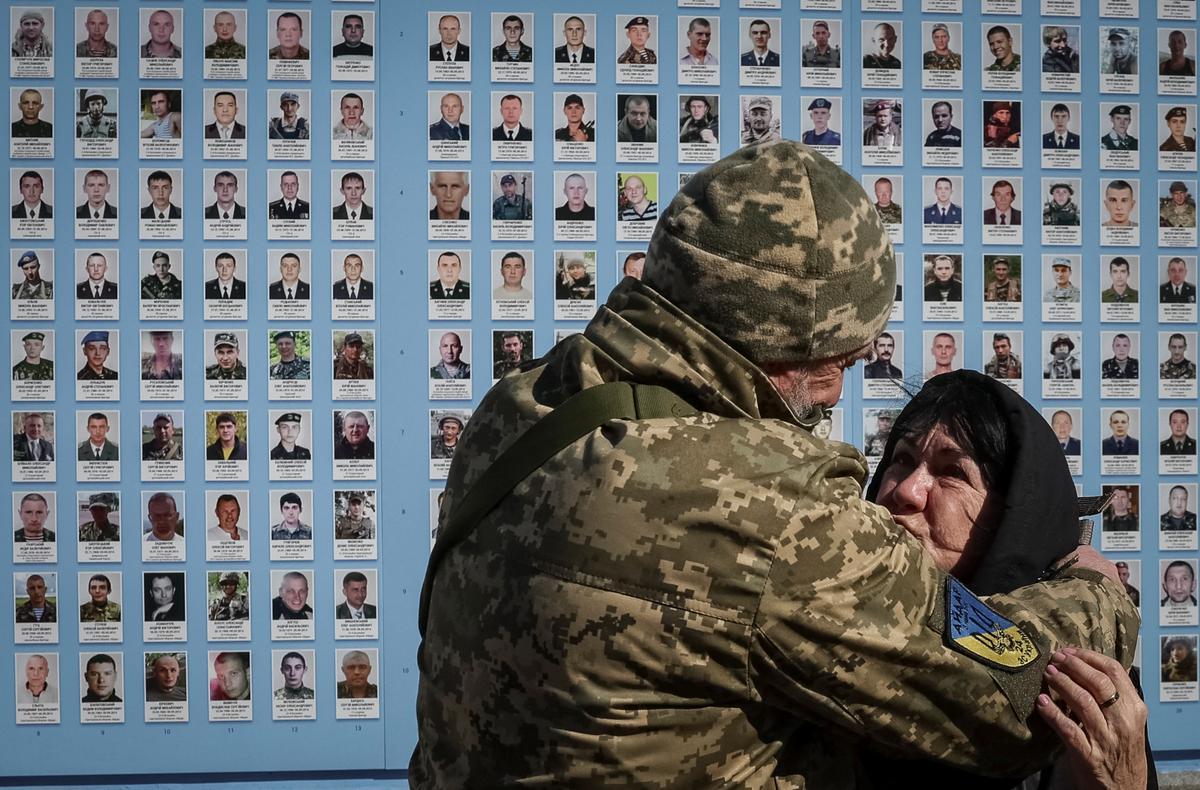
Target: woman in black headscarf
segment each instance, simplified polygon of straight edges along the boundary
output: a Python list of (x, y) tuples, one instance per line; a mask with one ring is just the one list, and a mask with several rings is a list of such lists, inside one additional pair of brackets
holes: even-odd
[[(960, 370), (935, 377), (908, 403), (895, 422), (866, 498), (886, 507), (900, 524), (934, 555), (938, 566), (951, 573), (978, 595), (1006, 593), (1051, 575), (1057, 562), (1079, 548), (1080, 508), (1071, 475), (1053, 432), (1032, 406), (1002, 383), (973, 371)], [(1055, 766), (1016, 785), (1024, 790), (1091, 786), (1158, 787), (1145, 731), (1146, 709), (1134, 684), (1112, 660), (1087, 651), (1059, 651), (1047, 669), (1047, 684), (1064, 698), (1080, 722), (1070, 720), (1042, 694), (1037, 709), (1067, 745), (1067, 754)], [(1013, 781), (984, 780), (930, 763), (916, 763), (888, 758), (869, 758), (868, 769), (881, 786), (894, 786), (897, 776), (917, 773), (926, 787), (1012, 788)]]

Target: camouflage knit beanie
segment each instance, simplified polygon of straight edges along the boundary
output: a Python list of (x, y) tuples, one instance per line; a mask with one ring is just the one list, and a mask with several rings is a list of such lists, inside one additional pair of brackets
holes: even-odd
[(673, 200), (656, 227), (645, 262), (643, 281), (756, 364), (789, 363), (832, 357), (859, 349), (877, 336), (888, 319), (894, 299), (895, 260), (886, 230), (866, 193), (854, 178), (808, 146), (789, 141), (749, 145), (693, 176)]

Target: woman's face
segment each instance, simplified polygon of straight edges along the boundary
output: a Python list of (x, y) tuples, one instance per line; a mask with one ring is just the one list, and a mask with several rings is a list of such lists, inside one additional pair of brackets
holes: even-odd
[(990, 500), (980, 467), (940, 425), (927, 436), (902, 438), (895, 446), (891, 464), (887, 468), (880, 486), (877, 502), (888, 509), (898, 523), (916, 539), (933, 556), (938, 567), (968, 580), (990, 543), (995, 501)]
[(1170, 652), (1171, 660), (1177, 663), (1186, 659), (1189, 651), (1186, 645), (1180, 642), (1177, 642), (1172, 645)]

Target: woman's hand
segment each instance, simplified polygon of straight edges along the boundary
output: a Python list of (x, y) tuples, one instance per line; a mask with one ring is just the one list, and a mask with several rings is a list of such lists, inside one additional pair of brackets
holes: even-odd
[(1066, 744), (1073, 788), (1105, 788), (1111, 790), (1145, 790), (1147, 782), (1147, 766), (1145, 736), (1147, 708), (1120, 663), (1101, 654), (1078, 648), (1064, 648), (1053, 655), (1044, 677), (1046, 683), (1066, 707), (1071, 716), (1059, 709), (1047, 694), (1040, 694), (1037, 701), (1037, 711)]

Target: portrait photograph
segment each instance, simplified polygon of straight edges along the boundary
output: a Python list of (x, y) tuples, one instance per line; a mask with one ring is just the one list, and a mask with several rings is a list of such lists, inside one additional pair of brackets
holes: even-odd
[(938, 320), (961, 321), (963, 317), (963, 266), (962, 255), (958, 253), (926, 253), (923, 257), (923, 291), (922, 306), (923, 320)]
[(375, 80), (375, 48), (377, 41), (377, 28), (374, 10), (331, 10), (331, 73), (330, 79), (334, 81), (354, 80), (371, 81)]
[(60, 617), (59, 577), (57, 572), (48, 571), (30, 572), (13, 572), (14, 640), (16, 644), (53, 644), (59, 641), (59, 622), (66, 617), (65, 611)]
[(336, 649), (335, 656), (338, 668), (336, 690), (336, 718), (341, 719), (379, 719), (379, 648), (361, 649)]
[(715, 15), (710, 17), (682, 15), (676, 19), (678, 30), (677, 34), (678, 48), (677, 82), (681, 85), (716, 86), (720, 81), (720, 17)]
[(536, 204), (534, 187), (535, 183), (534, 172), (530, 170), (516, 170), (503, 169), (491, 171), (491, 240), (496, 241), (532, 241), (534, 209)]
[(758, 17), (744, 16), (739, 18), (738, 50), (739, 54), (739, 87), (777, 87), (781, 86), (783, 34), (782, 18), (778, 17)]
[(373, 241), (375, 237), (375, 171), (370, 169), (330, 170), (329, 192), (332, 209), (331, 238), (336, 241)]
[(1019, 91), (1022, 87), (1022, 25), (1017, 23), (992, 24), (994, 23), (981, 23), (981, 52), (986, 53), (981, 57), (982, 71), (981, 77), (983, 90), (1009, 91)]
[(1197, 467), (1197, 451), (1196, 428), (1198, 411), (1196, 407), (1180, 405), (1159, 408), (1158, 412), (1159, 460), (1159, 474), (1165, 475), (1188, 474), (1195, 474)]
[(53, 329), (10, 329), (10, 351), (11, 377), (10, 398), (15, 401), (54, 401), (55, 374), (54, 360), (57, 356), (55, 352), (55, 333)]
[(377, 412), (373, 409), (355, 409), (347, 410), (335, 409), (332, 416), (334, 469), (334, 480), (372, 480), (376, 478)]
[(559, 162), (594, 162), (596, 157), (596, 119), (597, 113), (596, 94), (592, 92), (554, 92), (554, 108), (561, 108), (561, 117), (555, 120), (554, 145), (554, 161)]
[(185, 522), (184, 515), (186, 507), (185, 494), (182, 490), (142, 490), (141, 495), (139, 523), (139, 537), (142, 547), (142, 561), (147, 562), (182, 562), (186, 560)]
[(1020, 167), (1023, 162), (1022, 154), (1023, 128), (1023, 105), (1021, 101), (995, 100), (983, 100), (982, 105), (982, 118), (981, 129), (983, 166), (988, 167)]
[[(205, 431), (205, 480), (214, 482), (247, 480), (249, 475), (248, 412), (244, 410), (214, 411), (204, 411)], [(232, 335), (223, 331), (217, 335)], [(237, 380), (225, 383), (236, 384)]]
[(61, 691), (58, 652), (16, 652), (14, 656), (15, 670), (14, 675), (16, 714), (16, 724), (48, 725), (60, 723), (61, 701)]
[(470, 170), (437, 170), (429, 172), (430, 197), (428, 203), (428, 241), (469, 241), (471, 237), (470, 217), (471, 213), (470, 192)]
[(82, 680), (81, 688), (80, 721), (85, 724), (119, 724), (125, 721), (124, 702), (125, 690), (122, 652), (98, 653), (86, 651), (79, 654), (79, 663)]
[(430, 400), (470, 400), (472, 390), (471, 361), (473, 357), (470, 329), (453, 328), (428, 330), (428, 362), (429, 368), (428, 391)]
[(1157, 29), (1156, 61), (1158, 78), (1158, 94), (1163, 95), (1196, 95), (1196, 47), (1197, 33), (1194, 26), (1189, 29), (1183, 27), (1163, 26)]
[(311, 640), (315, 638), (316, 609), (320, 608), (314, 584), (314, 573), (312, 569), (272, 569), (270, 573), (270, 589), (273, 596), (271, 604), (271, 640)]
[(921, 22), (922, 74), (922, 88), (927, 90), (932, 89), (947, 89), (960, 90), (963, 86), (962, 74), (963, 70), (962, 61), (963, 44), (962, 24), (958, 22)]
[(53, 56), (54, 52), (55, 18), (53, 8), (47, 7), (11, 6), (9, 11), (10, 23), (10, 78), (54, 78)]
[(863, 44), (861, 88), (901, 88), (903, 75), (902, 61), (899, 55), (903, 53), (903, 24), (899, 21), (862, 20), (861, 25), (861, 40)]
[[(1141, 549), (1140, 522), (1142, 508), (1141, 487), (1135, 483), (1103, 484), (1102, 494), (1110, 498), (1109, 505), (1101, 516), (1102, 531), (1101, 536), (1101, 543), (1103, 551), (1137, 551)], [(1127, 585), (1134, 581), (1132, 569), (1127, 563), (1125, 571), (1130, 580), (1123, 582)], [(1140, 599), (1140, 580), (1132, 585), (1139, 594), (1134, 600), (1137, 604)], [(1138, 575), (1140, 578), (1140, 562)], [(1122, 568), (1118, 565), (1119, 573)]]
[(77, 601), (79, 624), (79, 642), (86, 643), (120, 642), (122, 638), (123, 594), (122, 575), (120, 571), (106, 570), (102, 572), (80, 571), (77, 575)]
[(204, 80), (230, 79), (243, 81), (247, 75), (247, 10), (236, 8), (203, 9)]
[(1197, 643), (1200, 638), (1195, 634), (1168, 634), (1160, 636), (1160, 702), (1194, 702), (1199, 700), (1197, 678)]
[(1197, 485), (1193, 483), (1167, 483), (1158, 485), (1159, 541), (1159, 549), (1165, 551), (1197, 551)]
[(333, 491), (334, 532), (334, 559), (376, 559), (379, 514), (376, 489), (340, 489)]
[(333, 602), (335, 619), (334, 639), (378, 639), (380, 594), (378, 572), (375, 568), (353, 569), (338, 568), (334, 574)]
[(1043, 321), (1080, 321), (1082, 314), (1082, 300), (1081, 257), (1077, 255), (1042, 255), (1042, 311)]
[(188, 659), (186, 651), (171, 652), (148, 651), (143, 653), (143, 680), (145, 684), (144, 713), (146, 722), (188, 722)]
[(490, 16), (490, 58), (492, 82), (533, 82), (534, 52), (532, 43), (535, 39), (534, 18), (533, 13), (518, 13), (492, 12)]
[(1100, 259), (1101, 322), (1137, 322), (1142, 298), (1140, 280), (1140, 255), (1102, 255)]
[(56, 478), (55, 464), (56, 412), (48, 411), (11, 411), (12, 446), (12, 482), (54, 482)]
[(312, 12), (308, 10), (282, 10), (268, 9), (266, 22), (267, 56), (267, 80), (311, 80), (311, 18)]
[(860, 120), (863, 165), (898, 166), (903, 165), (903, 105), (901, 101), (887, 98), (867, 98), (862, 101)]
[(183, 212), (182, 201), (184, 190), (182, 168), (141, 168), (139, 172), (139, 181), (143, 186), (144, 191), (140, 201), (139, 222), (139, 239), (152, 241), (165, 240), (180, 240), (183, 236)]
[(983, 373), (1005, 385), (1020, 395), (1024, 395), (1024, 333), (1020, 330), (999, 331), (985, 330), (981, 332), (982, 347)]
[(534, 337), (534, 330), (526, 330), (508, 329), (508, 330), (492, 330), (492, 358), (493, 362), (492, 375), (493, 382), (498, 380), (511, 371), (519, 368), (521, 364), (533, 359)]
[(1122, 93), (1137, 94), (1138, 84), (1140, 45), (1140, 30), (1136, 25), (1128, 26), (1112, 26), (1100, 25), (1098, 48), (1099, 54), (1100, 90), (1106, 93)]
[(74, 148), (76, 159), (118, 159), (118, 122), (117, 113), (119, 92), (117, 88), (82, 88), (74, 90)]
[[(52, 235), (55, 196), (54, 191), (54, 173), (52, 168), (10, 168), (10, 195), (13, 202), (11, 208), (10, 237), (14, 239), (50, 239)], [(47, 277), (53, 277), (53, 271), (46, 271)]]
[(1160, 322), (1171, 323), (1195, 323), (1197, 314), (1196, 305), (1197, 292), (1196, 287), (1197, 255), (1159, 255), (1157, 270), (1158, 316)]
[(375, 101), (375, 90), (357, 89), (352, 91), (332, 91), (330, 97), (330, 116), (333, 120), (331, 132), (331, 159), (345, 161), (365, 161), (375, 159), (375, 128), (376, 124)]
[(184, 453), (185, 427), (184, 412), (180, 410), (156, 410), (141, 411), (139, 438), (141, 449), (141, 478), (142, 482), (155, 481), (167, 481), (182, 482), (184, 478)]
[(1042, 101), (1041, 105), (1040, 144), (1042, 166), (1048, 168), (1058, 168), (1077, 169), (1081, 166), (1082, 158), (1083, 139), (1081, 134), (1082, 114), (1082, 103), (1075, 101)]
[(266, 103), (268, 159), (284, 160), (307, 160), (311, 158), (311, 142), (313, 131), (310, 119), (312, 114), (311, 91), (306, 89), (268, 89)]
[(659, 17), (655, 15), (638, 15), (616, 14), (616, 25), (615, 48), (617, 69), (616, 76), (616, 84), (637, 84), (652, 85), (658, 83), (658, 73), (659, 53), (661, 45), (659, 33)]
[(74, 10), (75, 24), (74, 41), (75, 77), (87, 79), (113, 79), (117, 78), (119, 48), (117, 42), (120, 16), (118, 7), (79, 6)]
[(316, 718), (316, 694), (314, 688), (317, 683), (316, 651), (311, 649), (299, 650), (287, 650), (277, 649), (271, 651), (272, 665), (275, 670), (272, 676), (272, 719), (278, 721), (312, 720)]
[(530, 249), (499, 249), (491, 252), (491, 314), (493, 320), (533, 320), (534, 314), (533, 285), (536, 281), (534, 265), (534, 251)]
[(143, 610), (143, 638), (147, 641), (186, 641), (186, 574), (181, 571), (168, 571), (157, 570), (142, 572)]
[[(842, 22), (838, 18), (818, 18), (811, 21), (805, 20), (801, 23), (802, 46), (801, 51), (801, 83), (803, 87), (842, 88)], [(862, 39), (864, 51), (868, 51), (870, 38)]]
[(1078, 92), (1081, 88), (1080, 63), (1080, 38), (1081, 28), (1077, 25), (1042, 25), (1040, 29), (1041, 51), (1041, 87), (1044, 92)]
[(1082, 209), (1085, 204), (1081, 178), (1063, 177), (1050, 178), (1044, 177), (1041, 180), (1041, 239), (1043, 244), (1079, 246), (1082, 242)]
[(117, 231), (119, 180), (119, 170), (115, 168), (75, 168), (75, 181), (79, 185), (78, 204), (75, 210), (75, 236), (76, 240), (89, 239), (117, 239)]
[(432, 82), (448, 81), (459, 82), (469, 82), (471, 75), (470, 71), (471, 51), (471, 16), (469, 12), (446, 13), (438, 11), (432, 11), (427, 13), (428, 23), (428, 68), (427, 79)]
[(53, 135), (54, 121), (54, 89), (49, 87), (12, 87), (10, 91), (10, 159), (52, 159), (54, 155)]
[(90, 401), (114, 401), (120, 398), (120, 367), (119, 363), (120, 331), (88, 330), (76, 330), (75, 337), (79, 353), (75, 364), (80, 365), (75, 375), (75, 394), (77, 400)]
[(312, 461), (313, 429), (312, 412), (308, 410), (272, 410), (268, 411), (268, 419), (273, 428), (273, 434), (270, 438), (271, 449), (268, 454), (271, 480), (312, 480)]
[(1117, 475), (1140, 475), (1141, 465), (1140, 458), (1142, 450), (1142, 426), (1140, 409), (1131, 407), (1105, 408), (1100, 409), (1099, 432), (1101, 447), (1101, 468), (1104, 474)]
[(267, 355), (268, 393), (271, 400), (312, 400), (312, 334), (309, 330), (276, 328), (267, 332), (266, 343)]
[(557, 13), (553, 15), (554, 45), (554, 83), (596, 83), (596, 53), (594, 48), (597, 26), (597, 18), (595, 14), (567, 14)]
[(311, 318), (312, 288), (313, 269), (310, 249), (302, 248), (271, 250), (264, 283), (268, 298), (268, 319), (273, 320), (307, 320)]
[(204, 320), (245, 320), (248, 314), (247, 297), (247, 250), (220, 247), (204, 250)]
[[(309, 561), (313, 560), (313, 490), (290, 490), (274, 489), (269, 493), (270, 523), (270, 557), (272, 561), (286, 560)], [(306, 422), (311, 426), (311, 413), (306, 413)], [(311, 446), (310, 436), (304, 438), (306, 445)]]
[(251, 557), (250, 550), (250, 494), (248, 490), (205, 490), (205, 561), (249, 561)]
[(352, 250), (339, 249), (331, 250), (330, 273), (332, 281), (333, 320), (375, 320), (376, 266), (375, 251), (370, 249)]
[(597, 221), (595, 199), (597, 192), (595, 171), (556, 171), (554, 173), (555, 196), (554, 219), (555, 241), (595, 241), (597, 232)]
[(678, 128), (678, 158), (681, 163), (694, 163), (705, 164), (714, 162), (719, 158), (720, 124), (720, 99), (719, 95), (681, 94), (677, 106)]
[(13, 510), (12, 524), (15, 528), (12, 534), (13, 558), (14, 563), (52, 563), (57, 561), (58, 536), (56, 492), (51, 491), (17, 491), (12, 494)]
[(226, 169), (204, 168), (202, 180), (204, 240), (245, 240), (247, 236), (247, 170), (243, 168)]
[(1195, 558), (1188, 559), (1159, 559), (1159, 577), (1161, 585), (1161, 595), (1159, 613), (1159, 626), (1197, 626), (1196, 572), (1197, 562)]
[(461, 434), (470, 418), (471, 409), (430, 409), (429, 414), (430, 452), (429, 475), (431, 479), (445, 480)]
[(206, 400), (246, 400), (249, 392), (248, 384), (251, 350), (248, 346), (248, 331), (241, 329), (204, 330), (204, 391)]
[(924, 378), (926, 381), (940, 374), (962, 368), (964, 351), (962, 330), (949, 330), (937, 331), (925, 330), (922, 338), (924, 350), (923, 359)]
[(139, 8), (139, 24), (138, 75), (140, 79), (183, 79), (183, 52), (182, 48), (183, 34), (184, 10), (178, 7), (166, 8), (151, 8)]
[(205, 89), (203, 93), (203, 147), (205, 159), (243, 160), (247, 158), (247, 129), (246, 118), (249, 108), (246, 89)]
[(471, 112), (471, 94), (470, 90), (456, 91), (430, 90), (427, 94), (428, 146), (427, 158), (432, 161), (470, 161)]
[(281, 241), (305, 241), (311, 239), (312, 210), (310, 201), (312, 197), (312, 182), (311, 169), (268, 169), (267, 177), (268, 188), (266, 198), (267, 234), (268, 240)]
[(596, 252), (592, 250), (555, 250), (554, 288), (556, 320), (569, 320), (590, 315), (595, 306), (597, 286)]
[(207, 654), (207, 684), (208, 718), (209, 722), (226, 721), (251, 721), (253, 713), (251, 652), (234, 650), (209, 650)]
[(533, 160), (533, 143), (535, 138), (534, 117), (534, 93), (530, 91), (507, 92), (503, 91), (492, 91), (491, 96), (490, 126), (491, 130), (491, 158), (495, 161), (520, 161), (525, 162)]
[(962, 166), (964, 132), (961, 127), (963, 113), (963, 104), (961, 99), (924, 99), (922, 103), (922, 164), (933, 166)]
[(121, 497), (118, 491), (80, 491), (75, 495), (74, 524), (78, 529), (77, 558), (79, 562), (119, 562), (121, 558)]

